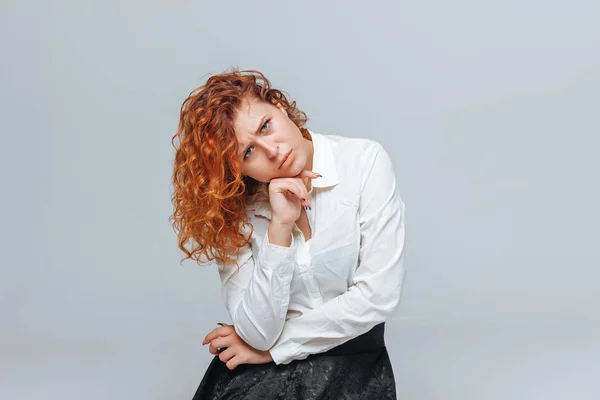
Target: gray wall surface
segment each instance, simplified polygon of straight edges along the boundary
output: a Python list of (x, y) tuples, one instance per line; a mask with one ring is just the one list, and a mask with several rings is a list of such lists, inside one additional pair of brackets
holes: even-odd
[(317, 132), (371, 138), (382, 142), (393, 157), (401, 194), (407, 206), (407, 276), (401, 309), (387, 324), (386, 339), (394, 367), (399, 399), (449, 400), (504, 399), (600, 399), (600, 211), (600, 111), (600, 3), (596, 1), (369, 1), (238, 2), (170, 1), (11, 1), (1, 2), (0, 124), (1, 132), (2, 213), (0, 287), (0, 399), (190, 399), (212, 357), (200, 341), (220, 321), (230, 321), (221, 303), (217, 271), (183, 262), (169, 221), (173, 148), (169, 142), (176, 129), (181, 101), (210, 75), (232, 66), (263, 71), (276, 87), (285, 90), (309, 116), (309, 128)]

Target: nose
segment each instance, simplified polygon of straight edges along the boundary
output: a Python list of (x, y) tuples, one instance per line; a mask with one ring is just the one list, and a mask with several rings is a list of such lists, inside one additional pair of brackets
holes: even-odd
[(275, 143), (270, 142), (269, 140), (263, 139), (259, 140), (259, 144), (262, 149), (264, 150), (267, 157), (273, 159), (277, 157), (278, 152), (278, 148), (279, 146)]

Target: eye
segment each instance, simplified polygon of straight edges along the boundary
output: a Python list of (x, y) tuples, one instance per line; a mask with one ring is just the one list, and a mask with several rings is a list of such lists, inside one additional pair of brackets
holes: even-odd
[[(267, 119), (261, 127), (259, 131), (264, 132), (269, 129), (271, 118)], [(243, 157), (243, 160), (246, 160), (251, 154), (254, 146), (250, 146), (246, 151)]]
[(266, 131), (264, 130), (268, 129), (268, 125), (270, 125), (270, 119), (268, 119), (268, 121), (267, 119), (261, 128), (261, 131)]
[(251, 151), (253, 148), (253, 146), (250, 146), (246, 151), (243, 157), (244, 160), (251, 155)]

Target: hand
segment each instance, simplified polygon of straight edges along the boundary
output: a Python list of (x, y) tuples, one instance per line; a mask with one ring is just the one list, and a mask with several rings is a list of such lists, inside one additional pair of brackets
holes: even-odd
[[(236, 333), (233, 325), (223, 324), (224, 325), (211, 331), (204, 339), (203, 346), (210, 343), (209, 352), (214, 355), (218, 354), (221, 361), (225, 362), (228, 369), (232, 370), (242, 364), (264, 364), (273, 361), (269, 351), (259, 351), (250, 346), (242, 339)], [(226, 348), (219, 353), (218, 349)]]
[(311, 206), (306, 185), (309, 179), (314, 179), (320, 177), (320, 174), (307, 170), (303, 170), (300, 174), (294, 177), (286, 178), (275, 178), (270, 181), (269, 188), (269, 198), (272, 214), (272, 221), (284, 225), (293, 225), (300, 216), (302, 206)]

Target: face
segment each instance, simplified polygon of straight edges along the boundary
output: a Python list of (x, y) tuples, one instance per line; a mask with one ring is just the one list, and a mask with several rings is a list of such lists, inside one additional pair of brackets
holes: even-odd
[(233, 122), (236, 135), (240, 147), (239, 156), (244, 174), (260, 182), (266, 182), (279, 177), (292, 177), (301, 173), (303, 169), (310, 169), (312, 165), (312, 143), (308, 140), (304, 139), (299, 129), (289, 117), (284, 107), (280, 105), (274, 105), (256, 98), (251, 97), (244, 100), (238, 109)]

